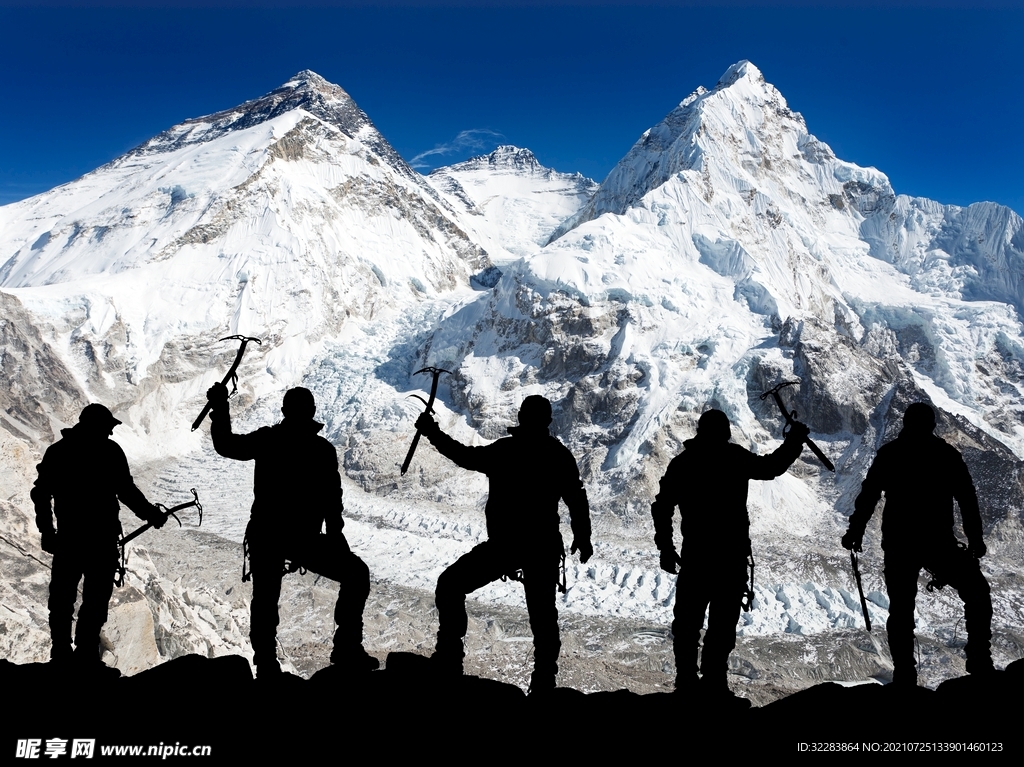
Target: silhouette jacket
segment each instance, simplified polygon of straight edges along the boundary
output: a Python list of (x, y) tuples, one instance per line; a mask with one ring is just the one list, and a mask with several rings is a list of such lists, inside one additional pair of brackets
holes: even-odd
[(491, 541), (536, 551), (554, 549), (552, 542), (557, 536), (559, 523), (558, 504), (562, 498), (569, 509), (573, 534), (577, 542), (589, 541), (591, 534), (588, 498), (575, 460), (568, 448), (544, 429), (520, 427), (509, 427), (510, 436), (484, 446), (466, 446), (438, 430), (425, 434), (438, 451), (461, 467), (486, 474), (489, 479), (489, 491), (485, 511), (488, 536)]
[(148, 521), (158, 511), (146, 498), (134, 483), (125, 454), (117, 443), (107, 438), (87, 435), (76, 426), (61, 431), (62, 439), (48, 448), (37, 467), (38, 475), (30, 494), (34, 504), (37, 526), (41, 532), (52, 531), (54, 515), (60, 535), (67, 540), (116, 541), (122, 531), (119, 519), (119, 498), (141, 519)]
[(253, 495), (249, 533), (268, 534), (290, 538), (319, 534), (325, 525), (327, 534), (341, 534), (344, 525), (342, 517), (343, 506), (341, 482), (336, 451), (333, 445), (319, 434), (324, 425), (312, 419), (284, 418), (281, 423), (246, 434), (236, 434), (231, 431), (230, 413), (226, 404), (222, 407), (215, 407), (211, 413), (211, 434), (216, 452), (225, 457), (244, 461), (255, 460)]
[(901, 432), (900, 436), (880, 448), (867, 474), (855, 503), (855, 511), (850, 520), (850, 530), (861, 537), (883, 492), (885, 497), (882, 520), (882, 547), (887, 550), (948, 541), (954, 537), (954, 498), (959, 505), (965, 533), (970, 544), (977, 546), (983, 544), (983, 530), (976, 491), (969, 471), (958, 450), (933, 434), (911, 435)]
[(802, 449), (802, 439), (788, 438), (770, 455), (759, 456), (732, 442), (707, 440), (696, 437), (684, 442), (684, 451), (671, 461), (660, 483), (660, 489), (651, 509), (655, 527), (655, 544), (662, 551), (674, 549), (672, 523), (675, 506), (680, 508), (684, 553), (692, 555), (712, 555), (721, 551), (745, 555), (749, 553), (749, 519), (747, 508), (748, 480), (771, 480), (783, 474), (799, 456)]

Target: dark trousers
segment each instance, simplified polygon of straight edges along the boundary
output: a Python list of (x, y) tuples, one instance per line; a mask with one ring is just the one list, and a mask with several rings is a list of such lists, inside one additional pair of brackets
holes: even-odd
[(914, 611), (919, 575), (922, 568), (927, 569), (941, 582), (954, 587), (964, 603), (965, 624), (968, 640), (965, 650), (968, 672), (984, 671), (991, 667), (991, 654), (990, 649), (992, 610), (989, 584), (981, 572), (978, 560), (951, 541), (927, 548), (886, 550), (884, 557), (884, 576), (890, 603), (886, 627), (894, 669), (916, 669), (914, 646)]
[(276, 639), (279, 622), (279, 602), (286, 561), (295, 566), (339, 582), (339, 592), (334, 612), (335, 630), (331, 662), (342, 662), (348, 655), (362, 652), (363, 627), (362, 618), (370, 587), (368, 566), (349, 549), (344, 536), (318, 535), (292, 542), (249, 540), (253, 593), (251, 605), (250, 638), (254, 651), (254, 664), (277, 665)]
[(119, 562), (117, 546), (110, 542), (88, 545), (84, 544), (73, 550), (63, 541), (60, 548), (53, 558), (48, 604), (51, 639), (51, 658), (62, 659), (71, 656), (72, 623), (79, 582), (82, 581), (82, 599), (75, 631), (76, 654), (88, 659), (99, 658), (99, 636), (108, 616), (108, 608), (114, 585), (113, 580)]
[(747, 557), (728, 562), (687, 556), (684, 550), (681, 569), (677, 581), (672, 630), (674, 637), (674, 651), (678, 680), (696, 679), (698, 657), (706, 612), (708, 617), (699, 669), (706, 681), (725, 684), (728, 667), (728, 657), (736, 645), (736, 627), (747, 582)]
[(557, 581), (558, 561), (549, 554), (518, 554), (510, 548), (488, 541), (478, 545), (461, 557), (441, 574), (436, 587), (435, 598), (439, 621), (437, 653), (460, 659), (464, 656), (463, 641), (467, 631), (466, 595), (492, 582), (521, 570), (530, 624), (534, 639), (534, 674), (554, 676), (557, 672), (557, 660), (560, 648), (557, 607), (552, 592)]

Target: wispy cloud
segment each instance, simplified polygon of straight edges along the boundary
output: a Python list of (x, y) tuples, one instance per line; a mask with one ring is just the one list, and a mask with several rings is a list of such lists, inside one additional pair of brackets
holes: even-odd
[(501, 133), (487, 129), (470, 129), (459, 132), (451, 141), (437, 145), (434, 148), (421, 153), (412, 158), (410, 165), (415, 169), (431, 168), (434, 163), (423, 161), (429, 157), (449, 155), (469, 151), (482, 151), (490, 149), (497, 145), (505, 136)]

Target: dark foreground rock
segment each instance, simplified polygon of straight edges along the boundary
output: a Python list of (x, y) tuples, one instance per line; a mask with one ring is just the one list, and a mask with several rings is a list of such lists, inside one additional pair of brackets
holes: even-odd
[(195, 759), (192, 749), (210, 747), (199, 763), (224, 764), (250, 759), (310, 760), (316, 758), (373, 760), (455, 758), (520, 763), (559, 752), (605, 763), (609, 757), (637, 758), (729, 755), (798, 757), (824, 751), (999, 752), (1020, 757), (1022, 742), (1019, 694), (1024, 683), (1024, 660), (986, 678), (966, 677), (949, 680), (938, 688), (820, 684), (763, 707), (747, 707), (735, 699), (711, 700), (671, 693), (640, 695), (624, 690), (587, 694), (561, 687), (542, 697), (526, 697), (518, 687), (482, 677), (439, 677), (423, 656), (392, 652), (383, 670), (352, 675), (337, 667), (323, 669), (308, 680), (288, 674), (255, 681), (244, 658), (184, 656), (129, 678), (71, 672), (45, 664), (16, 665), (0, 659), (0, 682), (7, 702), (0, 753), (5, 764), (34, 752), (44, 759), (48, 749), (69, 760), (77, 741), (94, 741), (93, 759), (132, 762), (128, 746), (150, 760)]

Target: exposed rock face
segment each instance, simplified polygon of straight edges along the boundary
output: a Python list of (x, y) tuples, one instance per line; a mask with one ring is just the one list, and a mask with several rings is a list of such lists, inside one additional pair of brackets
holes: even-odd
[(6, 430), (0, 430), (0, 484), (8, 497), (0, 501), (0, 599), (6, 614), (0, 624), (0, 656), (18, 663), (45, 661), (48, 657), (50, 647), (46, 605), (48, 593), (50, 556), (39, 549), (39, 539), (34, 520), (24, 509), (33, 509), (29, 494), (35, 476), (34, 467), (41, 456)]
[(10, 294), (0, 293), (0, 366), (5, 384), (0, 390), (0, 426), (29, 443), (39, 444), (53, 441), (61, 426), (76, 423), (78, 414), (88, 401), (85, 393), (60, 356), (44, 338), (18, 299)]

